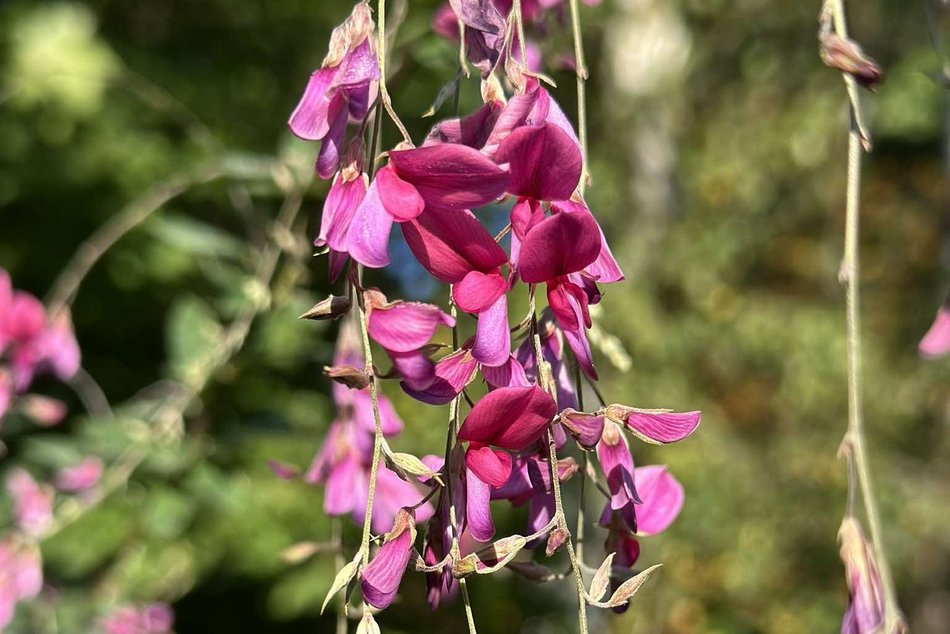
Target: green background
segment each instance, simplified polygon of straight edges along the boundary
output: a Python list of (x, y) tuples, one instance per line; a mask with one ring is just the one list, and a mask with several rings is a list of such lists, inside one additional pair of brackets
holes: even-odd
[[(641, 564), (665, 563), (624, 616), (592, 612), (593, 632), (836, 632), (848, 597), (835, 537), (847, 496), (846, 466), (835, 456), (847, 419), (843, 291), (835, 280), (843, 242), (847, 107), (840, 75), (820, 65), (816, 42), (818, 2), (618, 0), (582, 10), (590, 70), (589, 103), (592, 185), (587, 196), (628, 278), (607, 288), (597, 323), (604, 336), (596, 354), (607, 399), (639, 406), (704, 410), (703, 425), (691, 439), (669, 447), (632, 446), (638, 464), (666, 463), (688, 490), (683, 513), (667, 534), (644, 540)], [(43, 296), (80, 242), (153, 184), (223, 159), (249, 172), (259, 159), (277, 156), (307, 173), (317, 145), (292, 140), (284, 125), (312, 69), (323, 60), (330, 30), (350, 12), (348, 1), (138, 0), (56, 3), (13, 1), (0, 5), (0, 263), (21, 287)], [(175, 604), (178, 632), (324, 632), (333, 627), (333, 615), (316, 616), (334, 573), (331, 554), (290, 566), (277, 555), (296, 541), (330, 539), (319, 488), (276, 479), (267, 468), (268, 457), (307, 465), (334, 415), (321, 369), (331, 358), (335, 327), (295, 319), (328, 290), (325, 261), (308, 257), (307, 243), (316, 232), (326, 183), (316, 182), (306, 193), (294, 254), (281, 260), (269, 308), (256, 321), (244, 348), (216, 374), (187, 414), (184, 436), (157, 443), (128, 486), (43, 545), (47, 583), (56, 588), (19, 612), (11, 632), (82, 632), (115, 603), (164, 600)], [(864, 99), (876, 148), (866, 160), (862, 215), (863, 325), (869, 447), (900, 601), (915, 632), (950, 632), (950, 364), (920, 360), (915, 350), (950, 282), (947, 239), (946, 98), (923, 4), (884, 0), (850, 6), (852, 34), (885, 69), (885, 84)], [(50, 380), (36, 388), (69, 401), (73, 415), (50, 431), (8, 419), (1, 434), (10, 451), (0, 470), (19, 463), (39, 477), (87, 452), (113, 459), (142, 435), (141, 401), (162, 399), (162, 380), (180, 378), (254, 295), (249, 279), (283, 195), (266, 174), (197, 185), (118, 243), (93, 270), (80, 291), (73, 316), (86, 367), (120, 413), (113, 421), (85, 415), (74, 395)], [(390, 62), (393, 103), (418, 141), (432, 122), (419, 117), (454, 73), (455, 50), (429, 31), (435, 1), (411, 1)], [(540, 587), (503, 573), (470, 583), (479, 632), (572, 632), (575, 606), (570, 581)], [(378, 618), (385, 632), (465, 632), (460, 604), (429, 612), (421, 576), (407, 573), (399, 601)], [(446, 412), (414, 403), (386, 385), (408, 427), (393, 448), (421, 455), (442, 450)], [(393, 297), (421, 289), (411, 269), (369, 277)], [(573, 77), (551, 65), (555, 95), (572, 119), (576, 113)], [(544, 47), (549, 62), (570, 51), (570, 34), (553, 20)], [(525, 511), (495, 505), (495, 520), (510, 532), (522, 530)], [(476, 79), (463, 84), (462, 109), (479, 103)], [(601, 532), (588, 539), (588, 564), (599, 565)], [(360, 534), (347, 518), (343, 539), (351, 555)], [(569, 505), (577, 505), (575, 480), (566, 486)], [(398, 138), (387, 125), (384, 147)]]

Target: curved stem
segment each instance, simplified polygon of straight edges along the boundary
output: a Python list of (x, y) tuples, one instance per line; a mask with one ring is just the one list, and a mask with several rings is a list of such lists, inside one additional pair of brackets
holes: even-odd
[(386, 80), (386, 53), (387, 45), (385, 24), (386, 20), (386, 0), (378, 0), (377, 9), (377, 57), (380, 75), (379, 84), (379, 91), (380, 99), (386, 111), (406, 142), (411, 144), (411, 138), (406, 128), (392, 107), (391, 98), (388, 92)]
[[(866, 446), (861, 379), (860, 302), (860, 269), (859, 248), (860, 192), (862, 145), (866, 149), (870, 146), (863, 124), (857, 85), (853, 77), (844, 74), (850, 100), (852, 117), (849, 135), (846, 205), (846, 220), (844, 254), (838, 279), (845, 285), (846, 299), (847, 358), (849, 412), (848, 427), (844, 442), (850, 445), (856, 475), (863, 499), (884, 597), (884, 632), (890, 633), (898, 630), (904, 620), (897, 602), (892, 576), (884, 547), (880, 516), (875, 496)], [(847, 37), (843, 0), (831, 0), (830, 11), (836, 34), (843, 38)]]
[(575, 58), (578, 119), (578, 131), (583, 163), (581, 180), (578, 187), (582, 196), (590, 180), (588, 159), (587, 119), (586, 106), (586, 81), (588, 74), (585, 60), (579, 11), (578, 0), (569, 0)]

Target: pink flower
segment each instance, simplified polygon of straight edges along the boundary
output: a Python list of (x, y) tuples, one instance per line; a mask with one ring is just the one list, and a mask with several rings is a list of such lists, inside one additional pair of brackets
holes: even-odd
[(384, 609), (390, 605), (395, 597), (409, 561), (416, 535), (414, 513), (409, 509), (401, 509), (396, 515), (392, 529), (385, 537), (384, 543), (368, 566), (361, 573), (361, 590), (367, 603), (378, 609)]
[(170, 634), (174, 623), (174, 614), (171, 608), (165, 603), (153, 603), (141, 607), (125, 606), (116, 609), (103, 620), (102, 627), (104, 634)]
[(302, 97), (289, 120), (289, 127), (294, 134), (305, 140), (322, 140), (322, 145), (317, 159), (316, 170), (321, 178), (330, 178), (338, 167), (348, 119), (362, 121), (367, 115), (371, 103), (375, 98), (379, 76), (379, 68), (370, 35), (375, 28), (369, 7), (365, 2), (359, 2), (345, 22), (335, 29), (331, 37), (330, 50), (321, 67), (312, 74)]
[(700, 424), (702, 412), (696, 411), (681, 413), (665, 410), (648, 410), (613, 404), (607, 407), (605, 411), (607, 418), (619, 424), (623, 425), (642, 441), (652, 444), (666, 444), (682, 440), (694, 432)]
[(103, 470), (103, 463), (98, 457), (89, 457), (72, 466), (61, 469), (57, 472), (55, 480), (56, 487), (62, 491), (69, 492), (79, 492), (87, 490), (95, 486), (101, 478)]
[(8, 473), (6, 483), (7, 490), (13, 502), (15, 522), (20, 529), (30, 535), (40, 535), (52, 521), (52, 510), (53, 492), (50, 486), (38, 484), (29, 473), (22, 469), (16, 467)]
[(458, 433), (459, 440), (470, 442), (465, 458), (468, 467), (481, 481), (498, 488), (505, 483), (511, 471), (512, 459), (508, 451), (518, 451), (526, 449), (540, 438), (543, 431), (552, 421), (556, 413), (556, 404), (548, 394), (535, 385), (528, 387), (507, 387), (494, 390), (480, 400), (468, 415)]
[(621, 518), (631, 532), (637, 532), (637, 518), (635, 504), (641, 501), (637, 493), (634, 478), (634, 463), (626, 439), (615, 424), (605, 425), (602, 437), (596, 448), (598, 461), (606, 478), (611, 497), (604, 508), (600, 521), (601, 525), (606, 526), (610, 523), (611, 515), (616, 514)]
[(17, 538), (9, 535), (0, 540), (0, 632), (13, 620), (16, 603), (36, 597), (42, 588), (43, 581), (41, 555), (37, 546), (23, 543)]
[(920, 355), (926, 358), (935, 358), (940, 357), (950, 352), (950, 308), (945, 303), (938, 311), (935, 320), (919, 344), (918, 349)]
[(839, 530), (839, 539), (841, 546), (841, 558), (845, 565), (846, 577), (850, 598), (849, 605), (844, 616), (841, 630), (842, 634), (869, 634), (880, 631), (884, 621), (884, 601), (878, 568), (871, 548), (866, 539), (859, 523), (851, 516), (845, 517)]
[(348, 235), (354, 214), (367, 192), (368, 180), (362, 169), (364, 154), (361, 140), (357, 139), (351, 145), (351, 150), (348, 164), (336, 174), (324, 203), (320, 232), (314, 242), (317, 247), (328, 247), (330, 251), (330, 280), (335, 281), (346, 262), (349, 249), (348, 244)]

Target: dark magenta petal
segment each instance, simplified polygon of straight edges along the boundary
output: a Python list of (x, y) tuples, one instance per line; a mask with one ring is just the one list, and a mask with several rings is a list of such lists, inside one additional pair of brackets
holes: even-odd
[(330, 127), (328, 132), (323, 139), (316, 161), (316, 171), (319, 177), (323, 179), (331, 178), (339, 166), (348, 117), (344, 99), (341, 95), (334, 99), (334, 105), (331, 105), (331, 116)]
[(482, 373), (485, 380), (491, 389), (503, 387), (529, 387), (531, 384), (526, 375), (524, 367), (513, 356), (509, 356), (508, 362), (502, 365), (491, 367), (487, 366), (482, 368)]
[(435, 364), (434, 377), (425, 387), (415, 387), (405, 381), (401, 384), (405, 392), (416, 399), (429, 404), (439, 405), (448, 403), (460, 393), (465, 386), (473, 380), (478, 370), (478, 362), (472, 357), (470, 347), (467, 345), (461, 349), (456, 351), (440, 360)]
[(539, 283), (582, 270), (596, 259), (601, 249), (601, 245), (597, 223), (589, 214), (558, 213), (544, 219), (529, 229), (522, 240), (518, 265), (519, 276), (527, 283)]
[(507, 284), (501, 274), (497, 272), (486, 274), (479, 271), (470, 271), (462, 280), (452, 287), (452, 297), (458, 307), (465, 312), (472, 314), (480, 313), (486, 310), (500, 298), (507, 290)]
[(380, 198), (385, 208), (397, 222), (404, 222), (415, 218), (424, 211), (425, 203), (417, 190), (409, 183), (401, 179), (390, 166), (386, 166), (377, 172), (378, 189)]
[(417, 350), (429, 342), (439, 325), (454, 326), (456, 320), (433, 305), (419, 302), (396, 301), (384, 306), (375, 307), (370, 310), (368, 321), (368, 330), (371, 337), (384, 348), (398, 352), (409, 352)]
[(322, 216), (320, 233), (315, 242), (316, 246), (328, 245), (332, 250), (339, 252), (347, 252), (347, 234), (356, 210), (366, 193), (367, 189), (367, 181), (361, 173), (351, 180), (345, 180), (342, 172), (338, 173), (334, 179), (324, 203)]
[(387, 212), (380, 199), (377, 184), (374, 179), (354, 214), (347, 236), (347, 243), (350, 256), (362, 265), (372, 268), (382, 268), (389, 264), (388, 240), (393, 222), (393, 216)]
[(483, 482), (493, 487), (502, 486), (508, 478), (511, 471), (512, 460), (510, 455), (505, 451), (474, 443), (466, 452), (465, 459), (467, 468)]
[(453, 211), (427, 208), (419, 217), (402, 225), (403, 233), (408, 245), (416, 258), (428, 272), (441, 281), (452, 284), (458, 283), (472, 270), (487, 272), (495, 270), (507, 261), (507, 256), (491, 235), (469, 210)]
[(330, 127), (330, 120), (329, 111), (333, 95), (328, 94), (339, 69), (335, 67), (317, 70), (311, 75), (302, 98), (293, 112), (288, 123), (293, 134), (305, 140), (320, 140), (326, 135)]
[(438, 143), (452, 143), (464, 145), (478, 149), (484, 145), (498, 117), (504, 108), (498, 101), (485, 104), (468, 117), (451, 119), (438, 123), (430, 130), (423, 145), (430, 145)]
[(511, 351), (511, 342), (507, 310), (506, 294), (502, 293), (491, 306), (479, 313), (476, 329), (475, 341), (472, 352), (473, 357), (485, 366), (497, 366), (506, 363)]
[(666, 467), (653, 465), (635, 468), (636, 489), (642, 502), (636, 506), (637, 530), (639, 535), (652, 535), (662, 532), (671, 525), (678, 515), (683, 505), (685, 497), (683, 487), (668, 471)]
[(557, 407), (553, 399), (543, 390), (535, 385), (528, 387), (507, 387), (494, 390), (478, 401), (466, 418), (458, 434), (459, 440), (469, 441), (506, 448), (517, 451), (525, 449), (537, 440), (556, 414)]
[(367, 603), (378, 609), (384, 609), (392, 603), (408, 564), (412, 550), (412, 541), (413, 531), (407, 528), (394, 538), (384, 543), (368, 566), (362, 571), (361, 590)]
[(513, 131), (500, 145), (494, 157), (499, 164), (508, 164), (512, 176), (507, 192), (515, 195), (550, 201), (567, 200), (574, 192), (581, 176), (582, 160), (580, 151), (571, 138), (555, 125), (545, 124), (540, 126), (526, 126)]
[(469, 531), (476, 540), (485, 542), (491, 540), (495, 531), (490, 509), (491, 487), (480, 479), (475, 473), (467, 468), (466, 473), (466, 514)]
[(509, 185), (510, 175), (474, 148), (455, 144), (438, 144), (406, 150), (389, 152), (390, 163), (402, 179), (414, 185), (428, 206), (459, 211), (465, 209), (483, 206), (499, 198)]
[[(606, 283), (624, 280), (624, 275), (610, 249), (603, 231), (598, 223), (597, 228), (600, 236), (601, 246), (596, 259), (583, 270), (596, 281)], [(552, 210), (556, 212), (591, 214), (589, 209), (585, 204), (569, 200), (552, 204)]]

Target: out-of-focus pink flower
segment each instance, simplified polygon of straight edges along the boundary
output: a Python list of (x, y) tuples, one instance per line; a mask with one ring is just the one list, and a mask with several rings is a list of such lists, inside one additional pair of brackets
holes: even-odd
[(56, 425), (61, 422), (66, 415), (67, 409), (66, 404), (59, 400), (35, 394), (29, 394), (18, 398), (18, 410), (38, 424), (44, 426), (51, 426)]
[(2, 421), (3, 417), (9, 409), (14, 393), (14, 389), (12, 379), (9, 372), (2, 368), (0, 368), (0, 421)]
[(84, 459), (72, 466), (61, 469), (56, 473), (55, 486), (62, 491), (69, 492), (78, 492), (87, 490), (95, 486), (100, 480), (103, 470), (103, 463), (99, 458), (92, 456)]
[(871, 549), (857, 520), (846, 515), (839, 530), (840, 552), (842, 560), (845, 564), (846, 578), (850, 596), (849, 605), (844, 616), (841, 630), (842, 634), (869, 634), (880, 631), (884, 621), (884, 603), (880, 578), (877, 565)]
[(143, 606), (124, 606), (118, 608), (102, 620), (102, 628), (103, 634), (170, 634), (174, 623), (174, 614), (170, 606), (164, 603), (153, 603)]
[(51, 487), (37, 483), (29, 473), (22, 469), (16, 468), (7, 473), (6, 488), (13, 502), (14, 519), (18, 527), (26, 534), (35, 535), (41, 534), (52, 521), (52, 511), (53, 491)]
[(683, 487), (669, 472), (665, 466), (650, 465), (635, 468), (634, 478), (640, 502), (636, 507), (637, 521), (637, 535), (642, 536), (655, 535), (667, 529), (681, 512), (685, 497)]
[(416, 535), (414, 514), (408, 509), (401, 509), (396, 515), (392, 529), (385, 537), (384, 543), (371, 562), (361, 573), (361, 590), (367, 603), (378, 609), (384, 609), (390, 605), (395, 597), (409, 561)]
[(920, 355), (926, 358), (935, 358), (940, 357), (950, 352), (950, 307), (943, 305), (938, 311), (935, 320), (919, 344), (918, 349)]
[(43, 577), (40, 551), (37, 546), (23, 543), (17, 536), (9, 535), (0, 539), (0, 632), (12, 621), (17, 603), (31, 599), (37, 596), (42, 588)]

